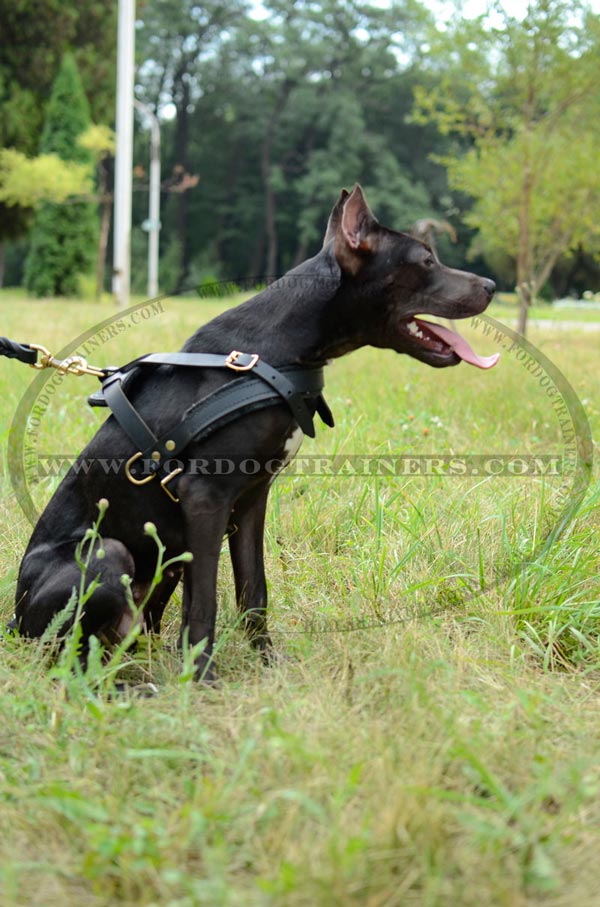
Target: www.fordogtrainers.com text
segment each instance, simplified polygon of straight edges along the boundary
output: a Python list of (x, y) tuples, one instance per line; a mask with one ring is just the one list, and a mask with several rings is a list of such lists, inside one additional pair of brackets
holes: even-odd
[[(428, 455), (424, 456), (402, 455), (371, 456), (367, 455), (301, 456), (286, 465), (284, 460), (277, 458), (262, 460), (253, 458), (223, 456), (202, 458), (174, 458), (163, 464), (166, 472), (181, 468), (187, 475), (206, 476), (221, 476), (239, 473), (246, 475), (270, 474), (275, 475), (284, 469), (287, 475), (348, 477), (357, 476), (393, 477), (430, 476), (449, 477), (542, 477), (563, 476), (566, 464), (561, 453), (542, 455)], [(125, 468), (127, 460), (116, 458), (78, 458), (67, 455), (38, 454), (34, 463), (30, 463), (29, 479), (33, 481), (54, 476), (62, 476), (71, 468), (81, 475), (99, 471), (107, 475), (119, 475)], [(136, 465), (142, 474), (152, 474), (153, 462), (140, 460)]]

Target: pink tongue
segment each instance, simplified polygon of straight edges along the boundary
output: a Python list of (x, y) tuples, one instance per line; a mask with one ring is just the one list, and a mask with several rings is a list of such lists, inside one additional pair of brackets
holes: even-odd
[(490, 356), (485, 357), (477, 355), (472, 349), (465, 339), (455, 332), (439, 324), (414, 318), (414, 320), (452, 349), (463, 361), (482, 369), (489, 369), (496, 365), (499, 358), (500, 354), (496, 353)]

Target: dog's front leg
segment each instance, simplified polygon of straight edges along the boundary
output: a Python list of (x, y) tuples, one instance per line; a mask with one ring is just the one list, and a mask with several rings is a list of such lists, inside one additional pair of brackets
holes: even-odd
[(242, 499), (236, 505), (231, 518), (231, 533), (229, 539), (230, 552), (233, 566), (237, 602), (244, 618), (244, 626), (252, 645), (260, 651), (263, 661), (269, 662), (272, 651), (272, 643), (268, 632), (266, 615), (267, 605), (267, 591), (265, 575), (263, 546), (265, 515), (269, 486), (258, 489), (246, 500)]
[(174, 591), (182, 576), (183, 570), (178, 567), (172, 567), (167, 570), (164, 578), (154, 590), (144, 608), (144, 618), (147, 629), (156, 634), (160, 634), (160, 627), (163, 614), (166, 607)]
[(217, 609), (216, 587), (219, 556), (231, 508), (229, 501), (226, 506), (221, 506), (218, 510), (209, 512), (183, 507), (186, 530), (186, 548), (193, 556), (192, 562), (185, 565), (182, 622), (179, 640), (180, 648), (187, 638), (187, 645), (192, 648), (205, 640), (203, 651), (196, 658), (196, 678), (210, 683), (217, 679), (212, 659)]

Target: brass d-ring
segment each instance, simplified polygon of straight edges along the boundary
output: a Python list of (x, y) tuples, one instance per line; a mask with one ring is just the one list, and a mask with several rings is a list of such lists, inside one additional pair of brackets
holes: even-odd
[(131, 465), (140, 458), (142, 457), (142, 452), (138, 451), (127, 462), (125, 466), (125, 473), (128, 480), (136, 485), (145, 485), (155, 478), (156, 473), (153, 473), (142, 479), (138, 479), (133, 476), (130, 471)]

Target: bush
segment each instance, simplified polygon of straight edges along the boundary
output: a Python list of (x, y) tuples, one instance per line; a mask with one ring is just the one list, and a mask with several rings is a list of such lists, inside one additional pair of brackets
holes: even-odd
[[(91, 268), (95, 256), (97, 233), (97, 219), (94, 204), (69, 200), (63, 204), (44, 203), (37, 211), (31, 236), (31, 243), (25, 267), (26, 288), (38, 296), (76, 295), (79, 287), (79, 276)], [(92, 164), (90, 152), (80, 146), (76, 140), (90, 124), (89, 108), (74, 59), (67, 53), (55, 80), (47, 109), (46, 120), (40, 146), (40, 153), (54, 153), (67, 162)]]

